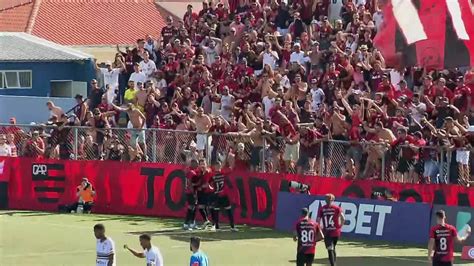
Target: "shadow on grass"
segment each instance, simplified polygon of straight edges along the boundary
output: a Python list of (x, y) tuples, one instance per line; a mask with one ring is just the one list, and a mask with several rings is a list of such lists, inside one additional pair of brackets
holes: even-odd
[(234, 240), (268, 239), (283, 238), (290, 238), (290, 235), (285, 233), (276, 232), (271, 229), (251, 227), (238, 227), (240, 232), (232, 232), (229, 227), (225, 226), (220, 230), (216, 232), (211, 231), (207, 230), (196, 230), (190, 231), (184, 230), (180, 227), (181, 223), (177, 227), (160, 230), (146, 231), (140, 231), (128, 232), (128, 234), (137, 235), (145, 234), (149, 234), (153, 236), (168, 236), (170, 239), (179, 241), (188, 242), (191, 236), (196, 236), (200, 237), (204, 241), (211, 242), (211, 241)]
[(27, 217), (44, 216), (56, 215), (57, 213), (40, 212), (34, 211), (8, 211), (0, 213), (0, 215), (9, 216)]
[[(427, 261), (427, 257), (421, 256), (394, 256), (386, 257), (364, 256), (348, 256), (344, 257), (337, 257), (337, 265), (340, 266), (398, 266), (402, 265), (407, 266), (422, 266), (431, 265), (431, 263)], [(313, 261), (313, 265), (329, 265), (328, 259), (324, 258), (318, 258)], [(456, 261), (454, 265), (473, 265), (472, 262), (462, 261)], [(296, 260), (289, 260), (290, 263), (296, 264)]]

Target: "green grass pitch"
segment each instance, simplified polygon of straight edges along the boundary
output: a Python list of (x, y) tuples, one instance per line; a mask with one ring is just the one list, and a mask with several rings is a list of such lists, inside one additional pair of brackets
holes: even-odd
[[(35, 265), (40, 266), (78, 265), (82, 266), (95, 265), (95, 240), (92, 229), (94, 224), (103, 223), (106, 227), (106, 234), (115, 241), (117, 252), (117, 265), (145, 265), (145, 260), (136, 258), (123, 249), (123, 245), (128, 244), (131, 248), (139, 249), (138, 236), (143, 233), (151, 233), (153, 245), (158, 246), (163, 254), (165, 265), (189, 265), (190, 251), (188, 241), (190, 236), (197, 235), (203, 238), (202, 249), (209, 255), (211, 266), (220, 266), (295, 265), (295, 255), (296, 245), (292, 240), (290, 234), (280, 233), (270, 229), (240, 226), (240, 231), (236, 233), (226, 230), (219, 232), (197, 231), (190, 232), (181, 230), (181, 221), (174, 219), (162, 219), (148, 217), (105, 215), (79, 215), (21, 211), (1, 211), (0, 216), (0, 265), (5, 266)], [(425, 247), (394, 246), (384, 243), (351, 241), (343, 239), (338, 246), (338, 266), (409, 266), (428, 265)], [(318, 243), (317, 252), (314, 265), (327, 265), (327, 254), (322, 243)], [(474, 265), (473, 263), (459, 261), (459, 253), (455, 264)]]

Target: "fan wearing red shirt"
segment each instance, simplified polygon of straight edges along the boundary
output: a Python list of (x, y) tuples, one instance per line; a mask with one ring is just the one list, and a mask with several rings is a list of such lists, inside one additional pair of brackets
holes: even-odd
[(458, 237), (457, 231), (455, 227), (451, 225), (446, 223), (446, 214), (444, 210), (438, 210), (436, 213), (437, 225), (433, 226), (430, 231), (430, 237), (428, 245), (428, 257), (429, 261), (432, 261), (432, 266), (452, 266), (454, 261), (454, 241), (461, 243), (465, 241), (469, 236), (471, 231), (470, 228), (467, 231), (467, 235), (463, 237)]
[(384, 74), (382, 77), (381, 82), (378, 86), (376, 91), (379, 92), (384, 93), (385, 96), (390, 100), (396, 99), (395, 98), (395, 89), (393, 85), (390, 82), (387, 75)]
[(302, 208), (302, 216), (298, 222), (296, 223), (294, 235), (294, 241), (297, 241), (297, 251), (296, 266), (311, 266), (313, 262), (315, 254), (316, 248), (316, 243), (324, 238), (323, 233), (318, 223), (315, 222), (309, 218), (309, 210), (306, 208)]
[(222, 169), (222, 165), (221, 162), (217, 161), (214, 167), (214, 174), (211, 179), (211, 186), (213, 191), (212, 198), (212, 216), (214, 224), (212, 229), (219, 230), (219, 212), (225, 210), (229, 218), (230, 225), (233, 232), (238, 230), (235, 228), (233, 211), (231, 206), (231, 202), (229, 196), (229, 188), (225, 180), (225, 176), (228, 174), (226, 170)]
[(195, 217), (197, 201), (196, 195), (197, 191), (197, 186), (199, 183), (199, 175), (197, 174), (198, 168), (198, 160), (192, 160), (189, 167), (186, 172), (185, 187), (185, 191), (187, 203), (187, 212), (184, 225), (183, 226), (184, 229), (192, 229), (195, 224)]
[(437, 84), (432, 86), (429, 90), (427, 94), (429, 98), (433, 103), (438, 96), (445, 97), (449, 98), (448, 99), (451, 104), (453, 97), (454, 99), (454, 94), (450, 89), (446, 87), (446, 81), (444, 78), (440, 78), (437, 82)]
[(327, 194), (325, 197), (326, 205), (320, 207), (318, 211), (317, 221), (319, 224), (321, 220), (323, 227), (323, 232), (325, 236), (325, 245), (327, 249), (329, 261), (331, 266), (336, 265), (336, 246), (339, 238), (341, 234), (341, 229), (345, 222), (345, 218), (343, 214), (343, 210), (338, 206), (334, 204), (335, 196), (332, 194)]

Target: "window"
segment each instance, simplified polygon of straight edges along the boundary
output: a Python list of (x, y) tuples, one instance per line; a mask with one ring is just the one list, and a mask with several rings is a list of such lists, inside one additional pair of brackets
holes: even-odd
[(32, 88), (32, 71), (28, 70), (7, 70), (5, 71), (0, 71), (0, 89), (17, 89)]

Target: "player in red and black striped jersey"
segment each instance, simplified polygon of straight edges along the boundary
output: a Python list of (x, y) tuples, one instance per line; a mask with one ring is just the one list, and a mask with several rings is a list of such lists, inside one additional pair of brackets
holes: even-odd
[(198, 174), (198, 160), (192, 160), (189, 167), (186, 171), (185, 187), (185, 191), (187, 203), (187, 212), (184, 225), (183, 226), (184, 229), (192, 229), (195, 225), (195, 217), (197, 202), (197, 188), (200, 183), (200, 177)]
[(462, 243), (467, 239), (470, 234), (470, 229), (467, 230), (467, 235), (462, 237), (458, 236), (457, 231), (455, 227), (451, 225), (446, 223), (446, 214), (442, 209), (436, 212), (437, 221), (437, 225), (431, 228), (430, 233), (430, 237), (428, 247), (428, 258), (432, 263), (433, 266), (452, 266), (454, 259), (454, 241)]
[(199, 159), (199, 167), (198, 171), (199, 179), (199, 184), (197, 187), (197, 203), (198, 209), (204, 221), (203, 228), (211, 224), (208, 217), (208, 213), (210, 197), (212, 194), (212, 188), (210, 184), (213, 174), (212, 169), (209, 168), (205, 159)]
[(297, 251), (296, 266), (311, 266), (313, 262), (315, 254), (316, 248), (316, 243), (324, 238), (323, 233), (318, 223), (315, 222), (309, 218), (309, 210), (306, 208), (302, 208), (302, 217), (297, 223), (295, 227), (294, 240), (298, 242), (297, 247)]
[(345, 220), (342, 209), (338, 206), (334, 204), (335, 196), (332, 194), (327, 194), (325, 197), (326, 205), (320, 207), (318, 211), (317, 220), (318, 223), (322, 222), (323, 228), (323, 232), (325, 236), (324, 242), (328, 252), (328, 256), (330, 264), (332, 266), (336, 265), (336, 246), (339, 238), (341, 234), (341, 229), (344, 224)]
[(234, 221), (234, 217), (232, 208), (229, 196), (229, 188), (225, 181), (226, 171), (222, 169), (222, 166), (220, 162), (217, 162), (214, 167), (214, 173), (211, 179), (211, 185), (213, 192), (211, 203), (212, 209), (212, 217), (214, 224), (213, 229), (219, 229), (219, 212), (223, 210), (227, 212), (232, 232), (233, 231), (238, 231), (235, 227)]

